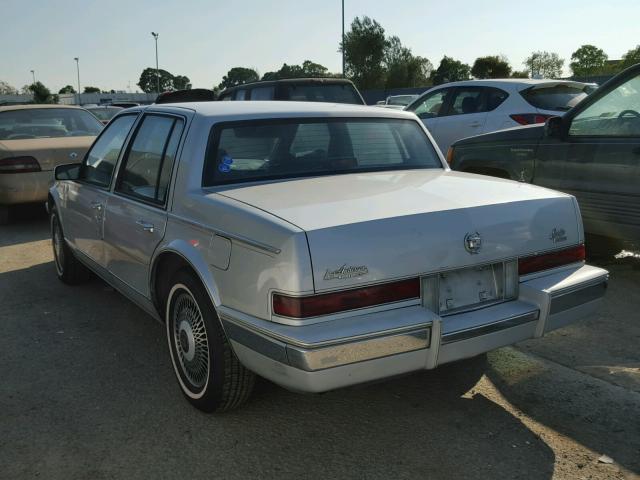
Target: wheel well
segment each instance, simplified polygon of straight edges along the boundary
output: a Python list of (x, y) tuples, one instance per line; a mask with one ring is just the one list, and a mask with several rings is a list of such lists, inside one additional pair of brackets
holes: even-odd
[(509, 173), (503, 169), (487, 167), (470, 167), (466, 169), (465, 168), (464, 172), (497, 177), (507, 179), (512, 179)]
[(191, 272), (197, 280), (199, 278), (192, 266), (179, 254), (172, 252), (165, 252), (160, 254), (154, 265), (152, 272), (152, 281), (151, 288), (153, 303), (161, 319), (164, 323), (165, 300), (169, 292), (170, 285), (169, 281), (177, 271), (185, 269)]

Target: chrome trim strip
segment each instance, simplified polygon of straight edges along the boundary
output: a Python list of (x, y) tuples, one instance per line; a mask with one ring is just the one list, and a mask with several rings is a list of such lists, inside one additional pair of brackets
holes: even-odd
[(288, 361), (291, 366), (307, 371), (316, 371), (340, 366), (394, 355), (429, 348), (431, 328), (422, 328), (408, 332), (349, 343), (344, 343), (333, 346), (315, 349), (302, 349), (287, 345), (286, 349)]
[(584, 284), (577, 288), (573, 288), (551, 296), (549, 315), (552, 315), (598, 299), (603, 297), (607, 288), (608, 282), (601, 279), (597, 282), (591, 282), (585, 286)]
[(249, 238), (241, 235), (229, 232), (206, 225), (170, 212), (168, 214), (169, 218), (191, 225), (211, 233), (227, 237), (250, 246), (257, 248), (276, 255), (281, 253), (281, 249), (272, 246)]
[(444, 345), (488, 334), (538, 320), (540, 313), (538, 309), (533, 311), (499, 320), (494, 322), (448, 333), (443, 335), (441, 345)]

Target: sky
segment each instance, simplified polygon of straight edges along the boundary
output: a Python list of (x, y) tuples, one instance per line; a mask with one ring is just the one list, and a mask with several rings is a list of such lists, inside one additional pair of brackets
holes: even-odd
[[(238, 1), (202, 0), (113, 0), (109, 1), (77, 0), (0, 0), (0, 79), (18, 88), (31, 82), (31, 70), (35, 71), (36, 79), (55, 91), (68, 84), (77, 86), (75, 57), (79, 57), (81, 85), (134, 92), (143, 68), (155, 66), (155, 47), (151, 31), (158, 32), (159, 66), (175, 75), (187, 75), (195, 87), (212, 88), (234, 66), (252, 67), (260, 73), (276, 70), (284, 63), (299, 64), (308, 59), (321, 64), (335, 72), (341, 72), (341, 56), (338, 50), (341, 33), (341, 0), (246, 0)], [(523, 70), (522, 61), (534, 50), (556, 51), (565, 61), (566, 74), (571, 53), (584, 43), (593, 44), (603, 49), (611, 59), (617, 59), (640, 42), (640, 0), (541, 0), (522, 2), (511, 0), (344, 0), (346, 30), (354, 17), (366, 15), (378, 21), (389, 35), (397, 35), (413, 53), (427, 58), (436, 66), (444, 54), (470, 64), (479, 56), (502, 54), (506, 56), (514, 69)]]

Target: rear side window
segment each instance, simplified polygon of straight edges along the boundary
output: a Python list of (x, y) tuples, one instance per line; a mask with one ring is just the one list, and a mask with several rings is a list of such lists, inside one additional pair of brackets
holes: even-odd
[(504, 102), (508, 98), (509, 94), (503, 90), (497, 88), (489, 87), (485, 88), (486, 96), (486, 111), (490, 111), (494, 110)]
[(585, 87), (579, 87), (571, 85), (564, 85), (554, 85), (546, 87), (532, 87), (520, 92), (520, 95), (531, 105), (536, 108), (544, 110), (562, 111), (566, 111), (576, 105), (588, 95)]
[(297, 101), (327, 102), (334, 103), (359, 104), (363, 103), (359, 96), (352, 85), (348, 84), (294, 84), (286, 86), (286, 100)]
[(172, 117), (153, 115), (146, 115), (143, 120), (129, 148), (123, 163), (116, 187), (116, 191), (145, 201), (157, 204), (164, 204), (168, 188), (170, 176), (183, 126), (183, 120)]
[(418, 122), (412, 120), (369, 118), (329, 118), (325, 119), (315, 119), (246, 121), (220, 124), (214, 127), (211, 135), (204, 167), (203, 186), (282, 178), (292, 178), (316, 175), (329, 175), (367, 171), (416, 169), (421, 168), (442, 168), (441, 161), (428, 138)]
[(244, 89), (240, 89), (242, 90), (238, 90), (235, 92), (235, 96), (234, 99), (237, 100), (245, 100), (246, 95), (247, 91)]
[(251, 95), (250, 100), (272, 100), (274, 97), (274, 87), (256, 87), (251, 90)]
[(86, 156), (81, 168), (80, 178), (89, 183), (103, 187), (108, 187), (110, 184), (114, 168), (129, 132), (136, 118), (136, 115), (124, 115), (114, 119), (105, 129), (102, 134), (93, 145)]

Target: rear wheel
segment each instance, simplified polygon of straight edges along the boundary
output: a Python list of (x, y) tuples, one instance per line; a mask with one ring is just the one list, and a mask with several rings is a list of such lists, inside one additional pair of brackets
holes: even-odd
[(168, 345), (175, 373), (182, 391), (192, 405), (205, 412), (226, 411), (238, 407), (248, 399), (254, 386), (255, 376), (241, 364), (235, 355), (225, 334), (211, 302), (201, 283), (188, 270), (181, 270), (173, 278), (166, 302), (166, 324)]
[(89, 276), (89, 272), (86, 267), (77, 260), (72, 251), (65, 241), (57, 210), (54, 206), (51, 213), (50, 222), (54, 260), (57, 275), (60, 280), (66, 284), (73, 285), (81, 283), (87, 280)]

